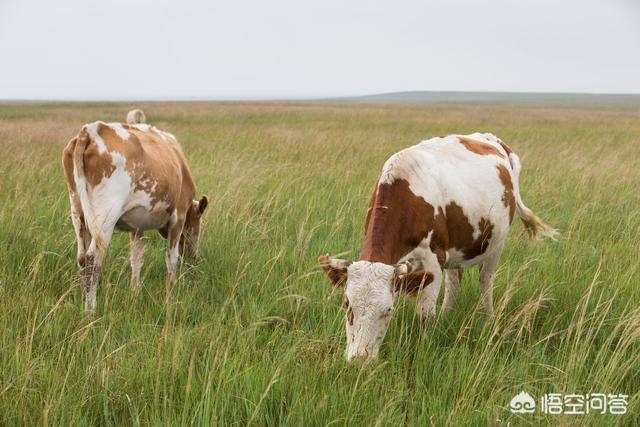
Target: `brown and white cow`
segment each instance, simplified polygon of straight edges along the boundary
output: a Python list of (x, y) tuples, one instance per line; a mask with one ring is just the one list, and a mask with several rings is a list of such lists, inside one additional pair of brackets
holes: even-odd
[(201, 216), (208, 204), (208, 198), (202, 197), (199, 201), (195, 200), (195, 184), (179, 143), (173, 135), (146, 124), (134, 124), (106, 123), (99, 121), (83, 126), (77, 136), (70, 140), (63, 152), (63, 164), (71, 205), (71, 215), (77, 240), (77, 261), (84, 283), (85, 309), (92, 312), (96, 306), (96, 290), (101, 266), (114, 230), (129, 232), (131, 246), (132, 288), (137, 289), (140, 283), (140, 272), (144, 258), (143, 233), (147, 230), (159, 230), (160, 234), (167, 239), (166, 262), (169, 279), (174, 281), (179, 254), (194, 258), (197, 248), (200, 230)]
[(518, 156), (505, 144), (493, 134), (475, 133), (471, 135), (454, 135), (429, 139), (397, 153), (386, 161), (371, 198), (365, 224), (366, 234), (359, 261), (354, 262), (323, 256), (318, 260), (334, 286), (345, 285), (344, 304), (346, 310), (347, 360), (357, 357), (376, 357), (390, 321), (397, 290), (413, 294), (420, 292), (418, 310), (421, 318), (434, 317), (442, 276), (446, 270), (446, 285), (442, 311), (450, 309), (455, 301), (464, 269), (481, 263), (480, 287), (486, 313), (493, 314), (492, 293), (494, 273), (515, 212), (521, 218), (530, 237), (546, 236), (554, 239), (557, 232), (542, 222), (521, 200), (518, 181), (521, 165)]

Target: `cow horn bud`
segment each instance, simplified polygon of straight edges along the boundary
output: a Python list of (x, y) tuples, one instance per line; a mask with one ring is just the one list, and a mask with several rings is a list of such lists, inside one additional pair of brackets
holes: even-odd
[(330, 257), (328, 257), (328, 262), (331, 267), (340, 270), (345, 270), (349, 267), (348, 266), (352, 264), (352, 261), (341, 259)]
[(395, 272), (396, 276), (401, 277), (402, 277), (409, 273), (409, 268), (407, 264), (405, 263), (400, 263), (402, 264), (397, 264), (393, 267), (395, 267)]

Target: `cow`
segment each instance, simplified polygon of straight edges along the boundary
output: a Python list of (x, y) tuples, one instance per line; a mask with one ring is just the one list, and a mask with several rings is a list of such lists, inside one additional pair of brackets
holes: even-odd
[(166, 240), (166, 263), (169, 280), (174, 281), (180, 253), (189, 260), (195, 259), (199, 238), (202, 215), (209, 203), (206, 196), (194, 201), (196, 191), (194, 180), (180, 145), (173, 135), (146, 124), (127, 124), (98, 122), (83, 125), (77, 136), (71, 139), (64, 149), (62, 159), (71, 207), (71, 217), (77, 241), (77, 260), (84, 286), (85, 311), (92, 312), (96, 306), (96, 292), (101, 266), (114, 231), (128, 232), (130, 237), (131, 287), (136, 291), (140, 285), (140, 273), (144, 258), (143, 232), (157, 229)]
[(394, 307), (394, 300), (398, 291), (419, 296), (418, 313), (423, 320), (435, 317), (437, 300), (443, 276), (445, 276), (445, 291), (442, 313), (451, 309), (457, 296), (464, 269), (481, 264), (480, 290), (486, 312), (490, 318), (493, 311), (493, 282), (497, 264), (514, 215), (518, 214), (532, 240), (544, 235), (555, 240), (558, 231), (543, 223), (523, 202), (519, 190), (520, 160), (513, 150), (493, 134), (476, 133), (469, 135), (452, 135), (430, 139), (396, 153), (385, 162), (370, 200), (365, 222), (365, 239), (357, 262), (321, 255), (317, 260), (334, 287), (345, 286), (343, 306), (346, 311), (347, 361), (356, 358), (375, 358), (388, 328)]
[(130, 125), (138, 124), (142, 124), (146, 123), (146, 117), (143, 111), (139, 109), (135, 109), (128, 112), (126, 118), (126, 123)]

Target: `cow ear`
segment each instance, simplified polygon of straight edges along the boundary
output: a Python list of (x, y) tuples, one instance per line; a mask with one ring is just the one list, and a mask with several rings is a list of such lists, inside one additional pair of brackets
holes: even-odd
[(351, 262), (352, 261), (343, 260), (326, 256), (321, 256), (318, 258), (318, 262), (325, 272), (333, 286), (336, 287), (345, 285), (347, 278), (347, 269)]
[(408, 294), (413, 295), (419, 292), (423, 288), (433, 282), (434, 276), (432, 272), (418, 271), (416, 272), (410, 272), (404, 275), (397, 275), (396, 278), (395, 285), (396, 291), (403, 291)]
[(207, 207), (209, 202), (207, 196), (203, 196), (198, 203), (198, 211), (201, 216)]

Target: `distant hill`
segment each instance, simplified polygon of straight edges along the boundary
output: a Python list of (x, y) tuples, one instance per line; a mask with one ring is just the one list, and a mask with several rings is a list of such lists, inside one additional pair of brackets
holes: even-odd
[(570, 101), (595, 102), (620, 101), (625, 102), (640, 103), (640, 94), (598, 94), (576, 93), (545, 93), (523, 92), (467, 92), (445, 91), (407, 91), (405, 92), (395, 92), (367, 95), (348, 98), (349, 100), (362, 101), (403, 102), (496, 102), (503, 101), (507, 102), (530, 101)]

